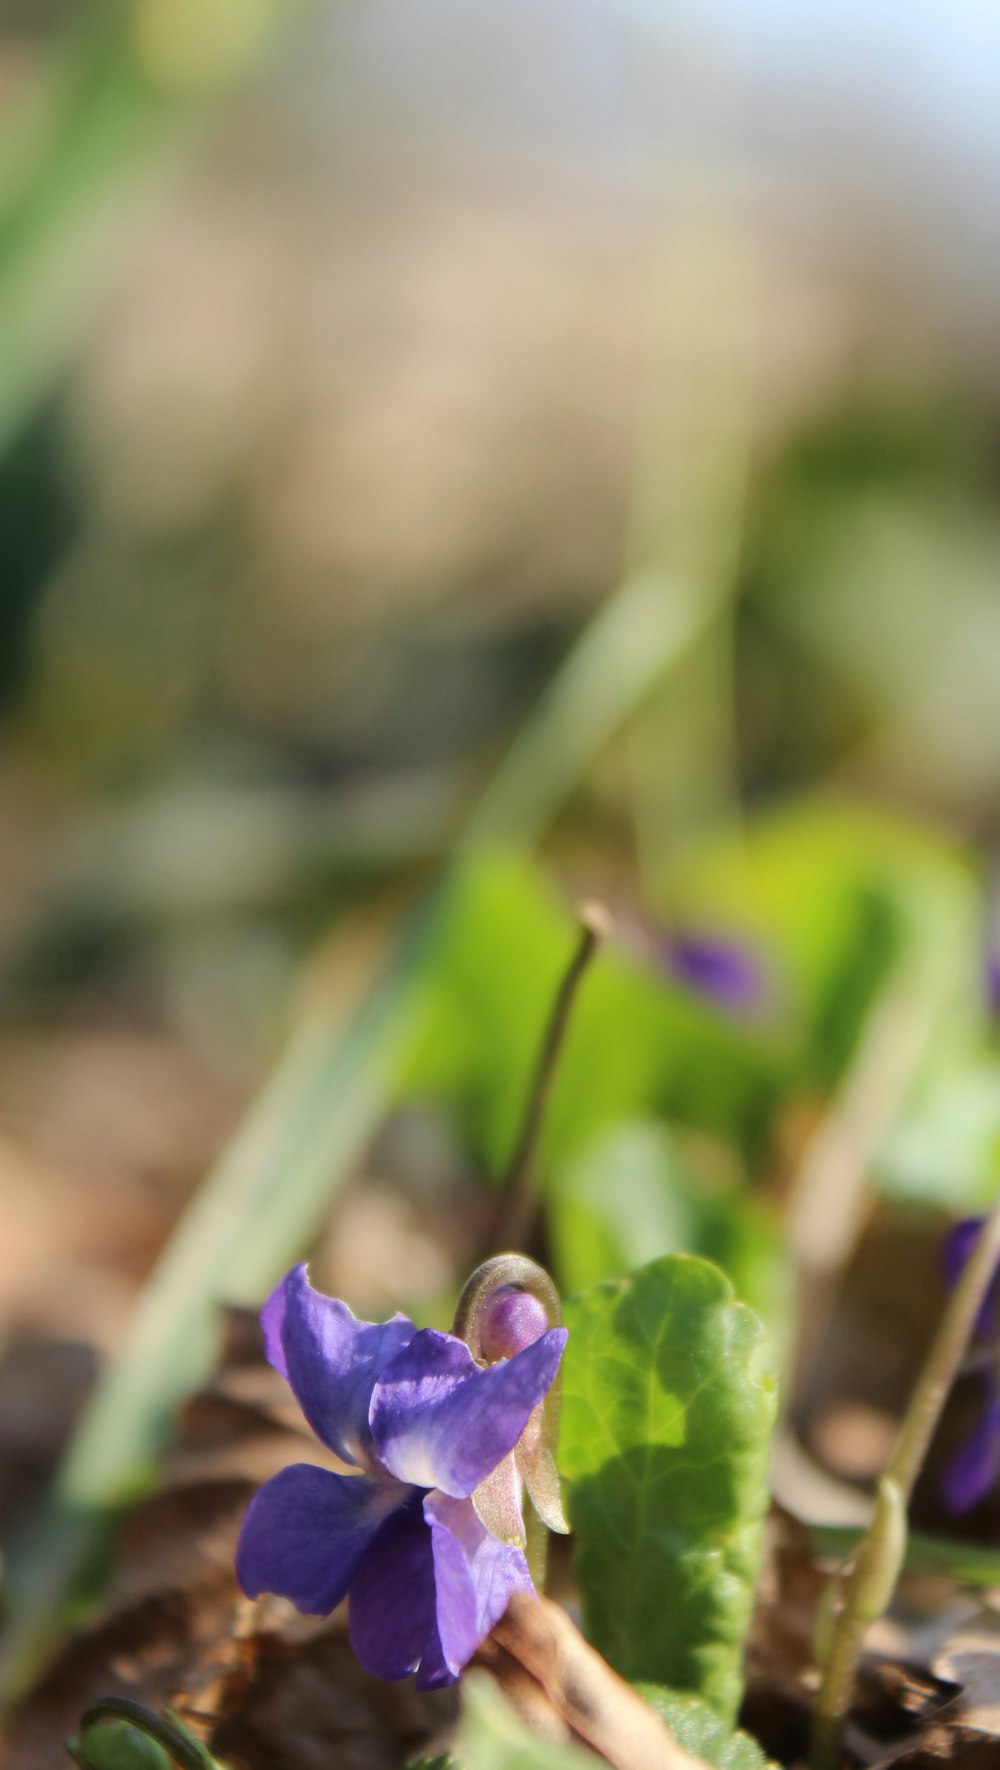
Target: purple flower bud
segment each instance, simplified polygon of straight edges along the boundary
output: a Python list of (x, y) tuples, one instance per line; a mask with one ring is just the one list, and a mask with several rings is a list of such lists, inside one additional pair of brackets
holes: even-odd
[[(469, 1278), (458, 1301), (454, 1326), (479, 1363), (496, 1368), (496, 1361), (526, 1356), (531, 1346), (560, 1323), (559, 1297), (549, 1274), (533, 1260), (521, 1254), (509, 1253), (488, 1258)], [(557, 1379), (524, 1426), (511, 1457), (482, 1482), (472, 1497), (478, 1516), (493, 1532), (508, 1541), (524, 1542), (520, 1492), (525, 1488), (536, 1511), (548, 1528), (561, 1533), (567, 1532), (554, 1453), (558, 1437), (559, 1387)]]
[(494, 1292), (485, 1303), (480, 1319), (480, 1345), (483, 1358), (489, 1363), (512, 1357), (536, 1342), (549, 1328), (548, 1315), (543, 1304), (537, 1297), (512, 1285), (507, 1285)]

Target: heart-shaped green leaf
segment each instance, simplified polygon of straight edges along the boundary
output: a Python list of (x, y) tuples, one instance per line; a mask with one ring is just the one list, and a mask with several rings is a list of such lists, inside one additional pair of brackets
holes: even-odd
[(567, 1482), (569, 1514), (577, 1540), (577, 1565), (588, 1637), (625, 1677), (697, 1693), (731, 1722), (740, 1698), (742, 1654), (760, 1556), (761, 1524), (767, 1501), (766, 1473), (775, 1399), (774, 1382), (757, 1370), (762, 1327), (717, 1266), (684, 1254), (661, 1257), (625, 1280), (603, 1282), (568, 1302), (560, 1463)]

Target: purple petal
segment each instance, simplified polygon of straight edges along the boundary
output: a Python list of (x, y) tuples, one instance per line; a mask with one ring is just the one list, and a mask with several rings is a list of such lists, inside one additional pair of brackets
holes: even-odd
[(679, 983), (732, 1012), (747, 1012), (759, 1006), (763, 995), (763, 979), (757, 958), (749, 949), (730, 940), (694, 934), (680, 934), (669, 938), (665, 944), (664, 955), (666, 967)]
[[(978, 1241), (985, 1223), (985, 1216), (974, 1216), (957, 1221), (947, 1233), (941, 1248), (941, 1267), (946, 1284), (952, 1289), (956, 1285)], [(1000, 1274), (995, 1274), (987, 1290), (975, 1323), (975, 1331), (981, 1335), (989, 1335), (995, 1330)]]
[(980, 1425), (955, 1455), (945, 1471), (942, 1486), (945, 1503), (950, 1511), (960, 1514), (968, 1511), (988, 1494), (1000, 1475), (1000, 1397), (992, 1392)]
[(466, 1498), (514, 1447), (533, 1410), (547, 1392), (556, 1375), (567, 1336), (566, 1329), (553, 1329), (512, 1359), (481, 1370), (463, 1341), (431, 1329), (419, 1331), (383, 1374), (372, 1391), (370, 1422), (376, 1450), (382, 1465), (401, 1480), (425, 1488), (438, 1488), (455, 1498)]
[(344, 1596), (366, 1549), (385, 1522), (387, 1513), (406, 1501), (406, 1492), (395, 1484), (373, 1482), (363, 1477), (342, 1476), (312, 1465), (296, 1464), (285, 1469), (264, 1484), (252, 1500), (241, 1527), (236, 1556), (236, 1574), (243, 1591), (253, 1599), (265, 1592), (287, 1597), (304, 1613), (328, 1614)]
[(390, 1680), (401, 1679), (417, 1669), (434, 1626), (434, 1572), (430, 1533), (417, 1501), (392, 1514), (367, 1551), (350, 1588), (349, 1637), (356, 1657), (371, 1675)]
[(424, 1499), (424, 1513), (431, 1529), (435, 1585), (436, 1632), (427, 1647), (417, 1680), (418, 1688), (428, 1689), (454, 1680), (505, 1611), (513, 1592), (534, 1590), (524, 1553), (516, 1546), (499, 1541), (482, 1524), (470, 1502), (433, 1492)]
[(288, 1380), (310, 1426), (322, 1442), (347, 1462), (371, 1468), (373, 1462), (368, 1417), (372, 1387), (384, 1367), (407, 1345), (416, 1330), (408, 1319), (399, 1314), (383, 1325), (359, 1321), (345, 1304), (316, 1291), (310, 1284), (303, 1264), (288, 1272), (264, 1304), (261, 1315), (268, 1361)]

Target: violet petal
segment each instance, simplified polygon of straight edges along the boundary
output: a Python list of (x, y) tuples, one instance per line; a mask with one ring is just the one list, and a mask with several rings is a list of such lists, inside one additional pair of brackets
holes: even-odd
[(515, 1446), (532, 1412), (554, 1381), (567, 1337), (566, 1329), (552, 1329), (515, 1357), (484, 1370), (477, 1366), (464, 1342), (429, 1329), (418, 1332), (377, 1381), (372, 1392), (370, 1420), (376, 1452), (383, 1466), (403, 1481), (425, 1488), (438, 1488), (455, 1498), (466, 1498)]
[(986, 1220), (981, 1214), (961, 1219), (952, 1224), (945, 1236), (941, 1248), (941, 1265), (944, 1278), (949, 1287), (954, 1287), (978, 1241)]
[(372, 1388), (381, 1371), (411, 1339), (416, 1330), (410, 1320), (399, 1314), (383, 1325), (359, 1321), (345, 1304), (312, 1289), (304, 1264), (289, 1272), (270, 1295), (261, 1313), (267, 1356), (272, 1365), (287, 1378), (311, 1428), (325, 1445), (349, 1463), (370, 1467), (372, 1460), (368, 1414)]
[(416, 1683), (423, 1690), (453, 1681), (503, 1614), (513, 1592), (534, 1590), (523, 1550), (498, 1540), (484, 1527), (470, 1502), (431, 1492), (424, 1500), (424, 1514), (430, 1526), (433, 1551), (436, 1631), (425, 1652)]
[(942, 1486), (945, 1503), (950, 1511), (959, 1515), (970, 1510), (990, 1492), (1000, 1476), (1000, 1398), (991, 1388), (991, 1395), (980, 1424), (951, 1460), (944, 1474)]
[(434, 1624), (434, 1572), (430, 1532), (421, 1512), (418, 1499), (395, 1512), (386, 1522), (366, 1550), (351, 1587), (349, 1611), (349, 1636), (355, 1655), (368, 1672), (377, 1677), (392, 1680), (403, 1678), (417, 1669)]
[(304, 1613), (326, 1615), (343, 1599), (365, 1551), (386, 1520), (387, 1513), (406, 1501), (406, 1492), (394, 1484), (370, 1482), (366, 1477), (340, 1475), (313, 1465), (295, 1464), (284, 1469), (258, 1489), (243, 1520), (236, 1552), (236, 1575), (246, 1595), (254, 1599), (264, 1592), (286, 1597)]

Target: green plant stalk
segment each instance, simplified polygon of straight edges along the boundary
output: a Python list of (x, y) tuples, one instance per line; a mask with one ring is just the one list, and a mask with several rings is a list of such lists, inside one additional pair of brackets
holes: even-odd
[[(936, 1426), (1000, 1260), (1000, 1200), (991, 1213), (948, 1304), (938, 1332), (916, 1386), (879, 1488), (896, 1493), (899, 1507), (905, 1512)], [(834, 1624), (817, 1702), (810, 1762), (814, 1770), (830, 1770), (837, 1764), (845, 1718), (849, 1708), (865, 1632), (889, 1602), (905, 1549), (905, 1534), (889, 1527), (885, 1502), (878, 1504), (871, 1524), (863, 1536), (846, 1582), (842, 1607)]]

